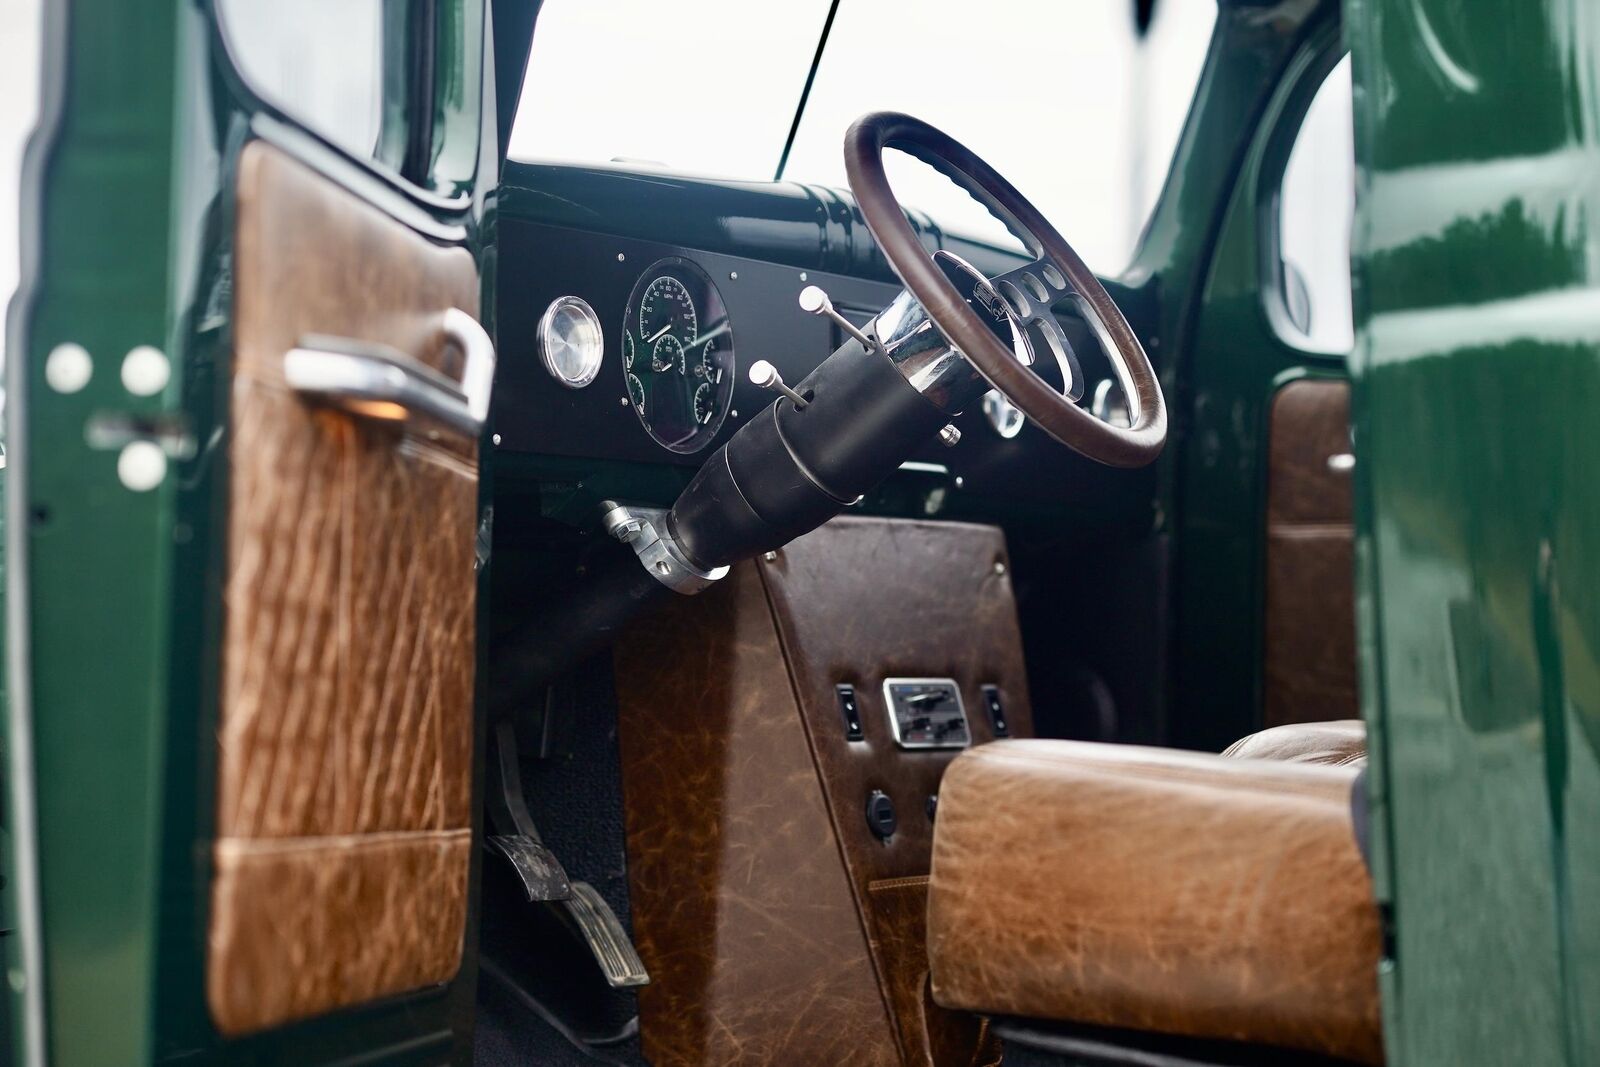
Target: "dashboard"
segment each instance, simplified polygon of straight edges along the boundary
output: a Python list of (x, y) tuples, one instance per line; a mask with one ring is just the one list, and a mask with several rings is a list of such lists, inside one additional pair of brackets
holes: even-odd
[[(748, 380), (750, 364), (765, 359), (792, 385), (799, 382), (846, 340), (839, 325), (801, 309), (796, 297), (807, 285), (821, 286), (843, 317), (861, 326), (900, 292), (875, 253), (840, 255), (840, 232), (871, 242), (842, 195), (803, 190), (819, 202), (808, 231), (800, 225), (793, 186), (727, 189), (714, 183), (546, 166), (513, 165), (524, 172), (520, 188), (515, 174), (499, 221), (498, 324), (500, 359), (494, 400), (496, 441), (501, 452), (695, 469), (775, 396)], [(961, 436), (951, 448), (931, 443), (906, 465), (975, 501), (1004, 499), (1009, 506), (1150, 500), (1144, 478), (1086, 461), (1003, 408), (969, 409), (953, 422)], [(1089, 393), (1112, 372), (1083, 321), (1065, 312), (1058, 316), (1081, 362)], [(992, 274), (1010, 265), (1003, 253), (965, 248), (960, 251)], [(807, 261), (855, 263), (850, 273), (797, 265)], [(574, 365), (576, 344), (600, 354), (588, 367)], [(598, 188), (606, 202), (574, 202), (579, 189), (589, 196)], [(600, 226), (648, 232), (648, 237), (604, 232)], [(681, 232), (687, 241), (652, 239)]]

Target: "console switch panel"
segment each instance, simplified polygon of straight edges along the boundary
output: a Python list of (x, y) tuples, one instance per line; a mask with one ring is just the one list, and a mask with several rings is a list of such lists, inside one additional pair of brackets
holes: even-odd
[(895, 741), (903, 749), (935, 749), (964, 748), (969, 744), (970, 734), (958, 686), (952, 679), (924, 678), (889, 678), (883, 682), (883, 693)]

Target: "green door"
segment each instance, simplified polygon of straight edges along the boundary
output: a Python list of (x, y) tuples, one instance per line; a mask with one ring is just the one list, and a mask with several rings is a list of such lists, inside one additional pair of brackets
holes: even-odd
[(1600, 581), (1600, 420), (1600, 240), (1593, 220), (1600, 200), (1600, 38), (1592, 4), (1352, 0), (1347, 6), (1355, 85), (1359, 204), (1354, 238), (1357, 344), (1352, 357), (1364, 709), (1371, 728), (1376, 890), (1393, 926), (1392, 963), (1383, 975), (1390, 1064), (1594, 1064), (1600, 1059), (1600, 615), (1594, 600)]
[[(8, 319), (6, 521), (7, 905), (16, 930), (7, 939), (13, 1062), (23, 1064), (467, 1062), (476, 967), (474, 820), (480, 735), (476, 717), (479, 455), (493, 361), (484, 272), (497, 153), (483, 0), (199, 1), (189, 4), (47, 3), (41, 120), (24, 177), (23, 282)], [(415, 392), (391, 397), (377, 367), (398, 368)]]

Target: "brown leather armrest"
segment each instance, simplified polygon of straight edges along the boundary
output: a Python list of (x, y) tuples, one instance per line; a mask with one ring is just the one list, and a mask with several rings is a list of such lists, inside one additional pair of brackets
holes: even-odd
[(941, 787), (930, 890), (928, 943), (934, 999), (949, 1008), (1263, 1043), (1382, 1063), (1376, 979), (1380, 948), (1378, 916), (1350, 823), (1349, 795), (1357, 769), (1065, 741), (1013, 741), (982, 746), (954, 760)]

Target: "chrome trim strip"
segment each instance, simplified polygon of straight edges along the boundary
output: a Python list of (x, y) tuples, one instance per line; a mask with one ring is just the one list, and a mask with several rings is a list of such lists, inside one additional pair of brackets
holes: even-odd
[(6, 675), (9, 763), (9, 820), (13, 843), (14, 898), (22, 975), (7, 976), (14, 983), (21, 977), (21, 1067), (45, 1067), (48, 1057), (35, 754), (31, 661), (29, 556), (27, 360), (25, 346), (40, 269), (45, 169), (65, 107), (68, 55), (69, 0), (45, 0), (40, 15), (40, 68), (38, 114), (25, 151), (20, 186), (19, 275), (6, 323), (5, 484)]

